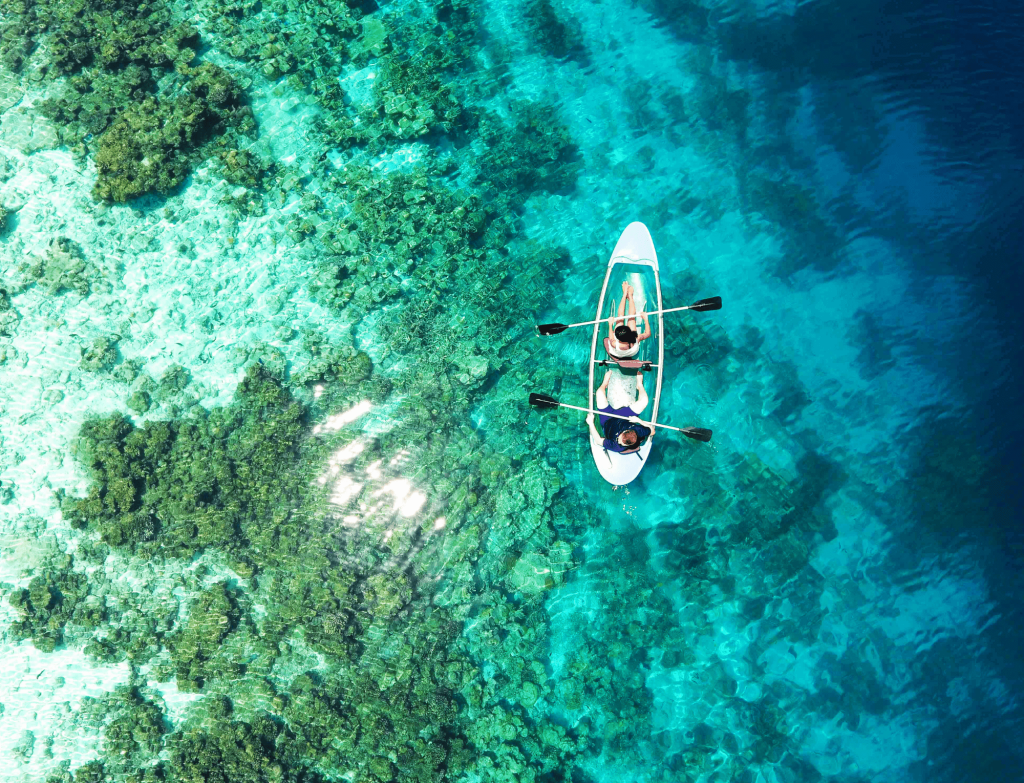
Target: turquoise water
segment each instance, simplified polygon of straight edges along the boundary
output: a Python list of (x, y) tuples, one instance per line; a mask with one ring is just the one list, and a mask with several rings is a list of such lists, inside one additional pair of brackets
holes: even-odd
[[(1019, 415), (1015, 121), (991, 107), (991, 61), (1015, 28), (936, 9), (853, 9), (840, 3), (473, 2), (333, 4), (188, 2), (136, 4), (87, 0), (0, 8), (0, 781), (265, 781), (963, 781), (1019, 778)], [(634, 219), (652, 231), (666, 308), (721, 295), (722, 311), (666, 315), (661, 423), (714, 429), (708, 445), (662, 431), (637, 481), (614, 488), (594, 468), (581, 413), (529, 408), (530, 391), (585, 406), (591, 330), (540, 338), (534, 324), (592, 319), (611, 248)]]

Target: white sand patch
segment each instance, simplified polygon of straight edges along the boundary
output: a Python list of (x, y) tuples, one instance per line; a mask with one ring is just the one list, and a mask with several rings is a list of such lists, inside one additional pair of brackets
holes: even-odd
[(0, 781), (42, 781), (58, 759), (68, 759), (76, 767), (98, 756), (100, 749), (100, 736), (94, 727), (82, 726), (75, 715), (84, 697), (100, 697), (130, 680), (129, 664), (97, 665), (87, 660), (81, 650), (57, 650), (51, 653), (41, 653), (28, 641), (16, 644), (0, 643), (0, 704), (4, 705), (0, 719), (0, 758), (5, 762), (0, 768)]

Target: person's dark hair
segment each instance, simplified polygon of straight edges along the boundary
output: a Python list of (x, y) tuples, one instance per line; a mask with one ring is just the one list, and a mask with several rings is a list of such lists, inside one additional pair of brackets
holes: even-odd
[(638, 440), (638, 436), (635, 430), (628, 429), (621, 432), (622, 445), (631, 446), (635, 445)]
[(638, 336), (637, 332), (625, 325), (621, 325), (615, 328), (614, 333), (615, 336), (618, 341), (631, 344), (637, 341)]

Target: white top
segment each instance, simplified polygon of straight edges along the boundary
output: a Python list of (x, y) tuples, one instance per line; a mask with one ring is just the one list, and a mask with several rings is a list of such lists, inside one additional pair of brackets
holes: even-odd
[(630, 358), (636, 355), (639, 351), (640, 345), (639, 341), (635, 342), (631, 348), (625, 351), (618, 350), (614, 348), (614, 343), (619, 342), (612, 337), (609, 343), (609, 349), (608, 353), (615, 358)]

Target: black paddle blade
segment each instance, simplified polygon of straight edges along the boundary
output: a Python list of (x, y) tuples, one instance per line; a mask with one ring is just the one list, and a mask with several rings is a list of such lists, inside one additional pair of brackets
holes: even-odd
[(557, 334), (565, 331), (568, 327), (567, 325), (559, 323), (551, 323), (547, 324), (542, 324), (537, 327), (541, 336), (547, 336)]
[(709, 442), (712, 437), (712, 430), (700, 428), (691, 427), (682, 429), (682, 433), (687, 437), (702, 442)]
[(717, 296), (707, 299), (701, 300), (694, 304), (690, 308), (691, 310), (702, 311), (719, 310), (722, 306), (722, 298)]
[(544, 408), (557, 408), (559, 404), (557, 400), (551, 396), (534, 393), (529, 394), (529, 403), (537, 407)]

